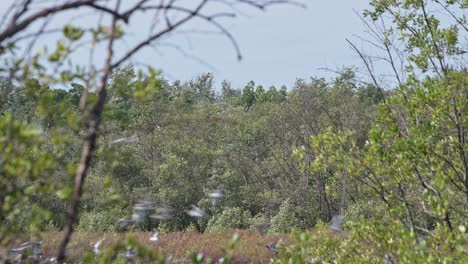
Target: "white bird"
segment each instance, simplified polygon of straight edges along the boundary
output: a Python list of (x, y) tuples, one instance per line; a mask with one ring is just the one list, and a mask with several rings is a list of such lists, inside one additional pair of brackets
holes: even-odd
[(102, 240), (100, 240), (94, 244), (93, 247), (93, 252), (95, 255), (99, 254), (100, 250), (100, 247), (102, 243)]
[(214, 207), (219, 199), (220, 201), (224, 196), (221, 190), (217, 189), (215, 190), (211, 193), (209, 195), (210, 199), (211, 197), (211, 201), (213, 205)]
[(331, 222), (328, 227), (330, 230), (337, 231), (342, 231), (342, 225), (344, 217), (341, 215), (336, 215), (332, 218)]
[(153, 234), (149, 239), (149, 241), (156, 242), (159, 240), (158, 236), (158, 232), (154, 232)]
[(189, 216), (197, 218), (201, 218), (205, 216), (205, 212), (200, 208), (197, 207), (193, 205), (191, 205), (191, 210), (188, 210), (187, 213)]
[(136, 143), (140, 140), (139, 139), (136, 135), (134, 135), (130, 137), (121, 138), (113, 141), (112, 144), (123, 143)]

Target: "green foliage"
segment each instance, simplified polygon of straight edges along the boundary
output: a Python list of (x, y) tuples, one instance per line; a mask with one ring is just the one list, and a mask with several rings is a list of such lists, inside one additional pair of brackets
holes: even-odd
[[(416, 216), (411, 214), (424, 214), (433, 221), (450, 227), (459, 224), (468, 201), (462, 186), (462, 180), (458, 176), (465, 166), (464, 158), (467, 149), (461, 125), (467, 117), (466, 81), (467, 73), (452, 73), (446, 79), (430, 78), (410, 85), (397, 91), (394, 97), (390, 98), (387, 104), (381, 107), (377, 115), (377, 124), (371, 131), (364, 163), (372, 170), (372, 179), (379, 183), (385, 177), (385, 194), (383, 198), (393, 207), (399, 208), (401, 216), (405, 214), (411, 226), (420, 224), (429, 229), (431, 223), (419, 223)], [(398, 199), (402, 194), (406, 198), (402, 200)]]
[(355, 202), (347, 208), (346, 213), (346, 222), (352, 222), (367, 221), (371, 219), (387, 219), (391, 218), (386, 204), (380, 200), (374, 199), (365, 199)]
[[(364, 13), (365, 16), (370, 17), (374, 21), (388, 15), (392, 21), (401, 38), (405, 40), (405, 53), (408, 54), (407, 65), (407, 69), (410, 73), (417, 69), (426, 72), (430, 70), (441, 76), (446, 75), (450, 70), (452, 61), (451, 60), (463, 54), (463, 44), (459, 38), (463, 36), (460, 32), (466, 31), (467, 17), (463, 12), (467, 7), (466, 1), (462, 0), (458, 1), (425, 1), (415, 0), (393, 1), (371, 0), (371, 8)], [(452, 19), (444, 21), (449, 23), (444, 23), (439, 19), (440, 13), (432, 12), (434, 6), (445, 9)], [(390, 35), (394, 29), (388, 29), (385, 33)]]
[(296, 216), (296, 209), (289, 199), (284, 200), (281, 205), (278, 214), (274, 216), (271, 220), (271, 225), (268, 231), (271, 233), (289, 233), (292, 229), (297, 228), (301, 226), (300, 220)]
[(249, 227), (251, 223), (251, 216), (250, 212), (243, 210), (237, 206), (233, 208), (225, 208), (222, 212), (217, 215), (213, 216), (208, 223), (206, 230), (209, 232), (217, 232), (224, 231), (230, 229), (244, 229)]
[[(313, 161), (303, 165), (309, 171), (327, 176), (325, 191), (328, 197), (342, 198), (340, 211), (346, 215), (350, 232), (346, 239), (327, 238), (321, 241), (308, 252), (291, 247), (291, 261), (296, 256), (303, 258), (308, 255), (312, 262), (365, 263), (388, 262), (415, 263), (458, 262), (466, 257), (466, 237), (465, 230), (468, 199), (463, 176), (466, 166), (467, 141), (465, 140), (466, 130), (463, 126), (466, 122), (468, 111), (466, 69), (449, 69), (450, 58), (456, 54), (457, 39), (449, 36), (454, 32), (454, 27), (447, 29), (438, 28), (440, 21), (427, 13), (428, 4), (424, 1), (372, 1), (373, 10), (366, 14), (376, 19), (386, 13), (394, 18), (402, 40), (406, 42), (409, 58), (411, 77), (379, 105), (367, 140), (362, 145), (345, 129), (332, 128), (311, 137), (310, 146), (313, 152)], [(414, 68), (425, 72), (431, 69), (437, 74), (417, 79)], [(298, 148), (294, 155), (303, 161), (307, 158), (306, 148)], [(349, 207), (345, 206), (347, 199), (354, 201)], [(363, 244), (376, 246), (369, 248), (362, 247)], [(297, 244), (306, 243), (304, 237)], [(447, 3), (448, 7), (460, 3)], [(342, 188), (333, 187), (339, 182)], [(349, 189), (356, 191), (350, 196)]]
[[(380, 263), (435, 263), (446, 262), (463, 263), (466, 259), (465, 251), (467, 234), (458, 230), (452, 233), (447, 230), (437, 228), (433, 237), (421, 237), (407, 229), (397, 221), (382, 222), (382, 218), (369, 221), (362, 221), (352, 226), (352, 231), (346, 234), (333, 233), (327, 230), (324, 225), (317, 225), (313, 232), (297, 232), (293, 233), (294, 242), (289, 246), (280, 249), (280, 259), (273, 261), (275, 263)], [(442, 245), (438, 243), (449, 240), (450, 245)]]
[(77, 41), (83, 36), (84, 32), (81, 28), (76, 27), (72, 25), (65, 25), (63, 31), (64, 36), (71, 41)]
[(51, 218), (51, 213), (41, 205), (37, 198), (37, 194), (44, 194), (53, 192), (55, 185), (53, 182), (49, 182), (48, 176), (54, 168), (54, 156), (44, 150), (44, 140), (41, 129), (37, 126), (33, 125), (29, 125), (19, 120), (14, 120), (11, 113), (7, 112), (4, 116), (0, 117), (0, 149), (1, 153), (0, 164), (0, 220), (2, 224), (0, 228), (0, 234), (2, 238), (7, 238), (12, 234), (22, 232), (37, 232), (46, 221)]
[(123, 218), (129, 216), (129, 211), (120, 209), (117, 207), (112, 207), (110, 208), (99, 208), (95, 210), (83, 212), (80, 216), (79, 225), (77, 226), (77, 230), (87, 232), (106, 231), (115, 232), (119, 231), (116, 225), (115, 219)]

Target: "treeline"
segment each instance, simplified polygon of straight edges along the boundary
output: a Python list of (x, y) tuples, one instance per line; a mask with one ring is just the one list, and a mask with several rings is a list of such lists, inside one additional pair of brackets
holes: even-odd
[[(361, 145), (365, 142), (376, 104), (382, 102), (384, 95), (375, 86), (359, 84), (352, 70), (346, 69), (333, 80), (314, 78), (299, 81), (288, 91), (286, 87), (265, 89), (251, 81), (243, 89), (235, 89), (227, 82), (223, 82), (221, 89), (214, 87), (214, 75), (204, 74), (189, 82), (159, 80), (154, 93), (137, 96), (139, 83), (132, 67), (126, 67), (113, 73), (105, 110), (103, 132), (99, 141), (100, 149), (97, 160), (93, 165), (82, 206), (80, 227), (86, 230), (115, 230), (117, 219), (131, 214), (132, 205), (140, 200), (150, 200), (175, 210), (174, 218), (162, 222), (160, 228), (171, 231), (195, 228), (200, 231), (230, 228), (247, 228), (259, 221), (276, 223), (271, 229), (280, 232), (288, 232), (291, 227), (313, 227), (318, 220), (326, 222), (341, 211), (339, 188), (332, 183), (333, 179), (325, 175), (316, 175), (303, 168), (299, 159), (291, 155), (297, 147), (306, 146), (310, 161), (313, 157), (308, 138), (331, 128), (336, 131), (356, 131), (355, 138)], [(57, 103), (72, 113), (55, 112), (43, 117), (36, 116), (37, 102), (34, 95), (37, 91), (22, 87), (13, 88), (1, 112), (11, 112), (16, 119), (39, 122), (45, 134), (59, 130), (68, 135), (68, 143), (60, 145), (60, 154), (64, 164), (76, 162), (79, 154), (80, 132), (69, 126), (66, 119), (79, 114), (82, 86), (73, 83), (69, 90), (49, 89), (51, 96), (47, 106), (49, 110)], [(59, 200), (48, 205), (54, 215), (52, 225), (59, 229), (63, 223), (65, 205)], [(193, 204), (204, 209), (210, 217), (197, 221), (189, 217), (183, 212)], [(221, 189), (225, 195), (221, 204), (212, 207), (207, 194), (215, 189)], [(360, 192), (353, 189), (346, 190), (350, 201), (359, 200)], [(118, 138), (137, 137), (137, 142), (112, 144)], [(65, 168), (56, 168), (57, 177), (62, 181)], [(112, 198), (118, 203), (105, 203)], [(49, 148), (56, 148), (51, 140)], [(337, 191), (329, 191), (329, 186)]]

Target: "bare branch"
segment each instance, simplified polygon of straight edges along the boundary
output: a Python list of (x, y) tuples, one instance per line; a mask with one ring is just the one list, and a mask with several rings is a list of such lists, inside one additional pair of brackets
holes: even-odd
[(351, 47), (356, 51), (364, 63), (368, 72), (370, 75), (374, 83), (380, 92), (384, 102), (385, 102), (385, 93), (384, 95), (383, 90), (380, 86), (370, 66), (363, 53), (348, 39), (346, 39), (346, 40)]
[(16, 13), (12, 18), (10, 24), (10, 26), (14, 26), (16, 23), (16, 22), (18, 19), (19, 18), (28, 11), (28, 8), (32, 1), (33, 0), (24, 0), (24, 3), (23, 1), (21, 10)]
[(81, 7), (93, 3), (98, 0), (79, 0), (81, 1), (76, 1), (63, 4), (63, 5), (47, 8), (39, 11), (26, 18), (21, 22), (17, 24), (9, 25), (7, 29), (0, 33), (0, 43), (25, 29), (31, 24), (37, 20), (48, 16), (55, 13), (67, 10)]
[(112, 63), (112, 68), (115, 68), (122, 64), (125, 61), (131, 57), (141, 49), (146, 46), (150, 44), (155, 40), (160, 38), (170, 32), (194, 18), (206, 4), (209, 0), (203, 0), (189, 15), (182, 19), (172, 25), (169, 25), (168, 27), (161, 31), (151, 36), (145, 40), (136, 45), (135, 47), (130, 50), (123, 56), (113, 64)]

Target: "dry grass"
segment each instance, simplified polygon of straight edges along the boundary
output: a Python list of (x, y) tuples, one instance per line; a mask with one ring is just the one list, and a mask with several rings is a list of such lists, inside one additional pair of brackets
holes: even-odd
[[(261, 235), (254, 230), (233, 230), (228, 232), (213, 234), (206, 233), (202, 234), (194, 232), (178, 232), (159, 235), (159, 240), (156, 244), (148, 240), (152, 234), (147, 232), (109, 233), (110, 232), (92, 233), (74, 233), (71, 243), (69, 245), (69, 253), (70, 260), (77, 260), (86, 252), (91, 251), (95, 242), (103, 239), (102, 247), (105, 247), (126, 236), (133, 236), (137, 238), (139, 242), (149, 247), (153, 247), (159, 251), (163, 256), (172, 256), (172, 261), (182, 263), (189, 262), (193, 254), (200, 253), (213, 259), (219, 259), (222, 255), (222, 248), (232, 237), (235, 233), (239, 234), (240, 239), (236, 247), (235, 263), (269, 263), (270, 259), (276, 257), (266, 247), (266, 245), (275, 241), (282, 239), (284, 243), (289, 244), (291, 240), (288, 235)], [(44, 256), (48, 258), (56, 255), (58, 246), (62, 238), (62, 232), (48, 232), (42, 234)]]

